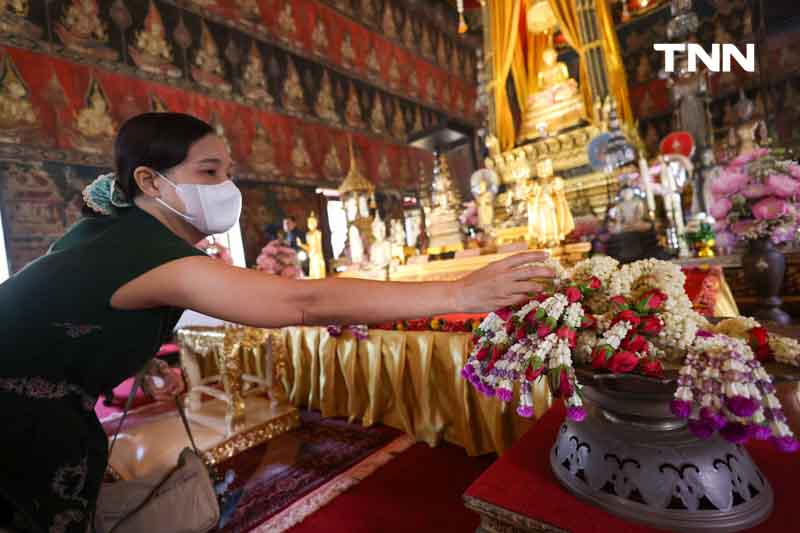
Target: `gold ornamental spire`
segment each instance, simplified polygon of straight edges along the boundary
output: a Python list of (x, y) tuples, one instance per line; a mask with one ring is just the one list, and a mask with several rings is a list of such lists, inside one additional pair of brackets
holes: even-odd
[(350, 167), (347, 175), (337, 191), (342, 195), (349, 193), (363, 192), (370, 193), (374, 192), (375, 188), (374, 184), (367, 178), (361, 174), (354, 153), (352, 135), (348, 135), (348, 142), (350, 161)]

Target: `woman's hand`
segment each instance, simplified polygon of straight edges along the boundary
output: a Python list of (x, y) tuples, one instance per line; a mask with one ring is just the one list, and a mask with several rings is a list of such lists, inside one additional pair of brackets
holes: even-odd
[(144, 378), (142, 385), (145, 392), (157, 401), (167, 401), (173, 399), (184, 391), (185, 387), (182, 378), (176, 373), (163, 361), (156, 359), (151, 362), (151, 364)]
[(555, 275), (552, 270), (540, 265), (529, 265), (529, 263), (544, 261), (549, 256), (542, 252), (528, 252), (515, 255), (493, 263), (458, 280), (456, 291), (457, 306), (462, 312), (475, 313), (488, 312), (529, 300), (531, 295), (541, 291), (543, 287), (532, 278), (551, 278)]

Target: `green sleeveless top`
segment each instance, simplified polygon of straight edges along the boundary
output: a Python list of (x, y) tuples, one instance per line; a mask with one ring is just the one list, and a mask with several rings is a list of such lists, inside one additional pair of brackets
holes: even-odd
[(137, 372), (169, 336), (183, 310), (164, 307), (133, 311), (115, 310), (109, 301), (116, 290), (137, 277), (167, 262), (189, 256), (206, 256), (202, 252), (181, 239), (155, 218), (137, 207), (131, 207), (118, 216), (83, 219), (73, 226), (51, 248), (47, 254), (34, 261), (0, 285), (0, 322), (3, 326), (0, 336), (0, 377), (38, 377), (54, 383), (65, 381), (78, 386), (91, 395), (97, 395)]

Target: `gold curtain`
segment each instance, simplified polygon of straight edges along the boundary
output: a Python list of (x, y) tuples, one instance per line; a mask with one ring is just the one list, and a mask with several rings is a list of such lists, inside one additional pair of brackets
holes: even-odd
[[(407, 332), (371, 330), (367, 339), (358, 341), (347, 331), (339, 338), (330, 336), (325, 328), (305, 327), (291, 327), (282, 330), (287, 356), (288, 368), (283, 379), (291, 404), (320, 410), (324, 417), (338, 416), (361, 420), (365, 426), (382, 423), (401, 430), (419, 440), (433, 446), (444, 440), (461, 446), (471, 455), (504, 451), (532, 425), (532, 420), (518, 416), (515, 411), (516, 402), (507, 404), (479, 393), (459, 374), (469, 355), (470, 334), (432, 332)], [(544, 379), (534, 387), (537, 418), (550, 407), (551, 399)]]
[(494, 78), (491, 83), (495, 101), (495, 115), (497, 135), (501, 150), (506, 151), (514, 146), (516, 136), (514, 122), (509, 103), (506, 88), (506, 83), (513, 61), (518, 43), (520, 7), (522, 0), (489, 0), (489, 9), (491, 20), (491, 40), (493, 52), (493, 74)]
[[(579, 65), (580, 87), (584, 102), (586, 113), (591, 116), (593, 105), (593, 101), (587, 66), (584, 55), (584, 50), (581, 44), (576, 4), (575, 0), (549, 0), (550, 6), (559, 24), (559, 28), (564, 36), (567, 42), (576, 52), (579, 58)], [(600, 0), (601, 3), (605, 0)]]
[(628, 125), (633, 125), (634, 119), (631, 109), (626, 71), (622, 60), (619, 42), (608, 2), (601, 0), (596, 1), (597, 22), (603, 45), (610, 90), (616, 101), (618, 113), (622, 122)]

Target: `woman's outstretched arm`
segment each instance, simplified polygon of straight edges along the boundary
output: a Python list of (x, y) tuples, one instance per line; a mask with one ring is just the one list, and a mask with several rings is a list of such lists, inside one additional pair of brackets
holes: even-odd
[(295, 280), (230, 266), (210, 258), (194, 257), (173, 261), (148, 272), (119, 289), (112, 298), (112, 307), (123, 309), (139, 309), (166, 305), (190, 309), (228, 321), (259, 327), (277, 327), (289, 325), (316, 325), (362, 323), (374, 323), (457, 312), (485, 312), (526, 300), (529, 294), (540, 290), (540, 285), (531, 279), (549, 277), (553, 274), (545, 268), (528, 264), (544, 260), (546, 256), (537, 252), (528, 252), (509, 257), (491, 264), (456, 281), (414, 283), (386, 282), (336, 278), (320, 280)]

